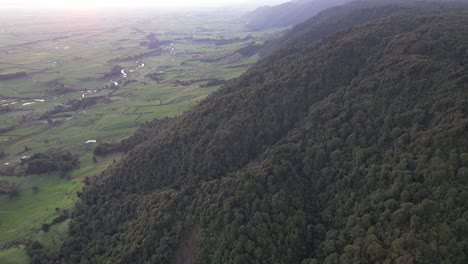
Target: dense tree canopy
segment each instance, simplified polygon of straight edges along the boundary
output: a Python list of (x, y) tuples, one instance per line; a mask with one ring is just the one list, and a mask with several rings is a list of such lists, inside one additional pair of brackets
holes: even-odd
[(265, 56), (278, 49), (291, 49), (299, 47), (309, 46), (313, 43), (331, 34), (348, 29), (354, 26), (361, 25), (385, 17), (400, 15), (420, 15), (424, 13), (429, 13), (447, 9), (463, 8), (466, 5), (458, 1), (445, 1), (437, 0), (425, 2), (426, 1), (402, 0), (372, 0), (368, 1), (356, 1), (326, 9), (308, 20), (295, 26), (280, 37), (269, 41), (263, 45), (259, 52), (260, 56)]
[(36, 263), (382, 263), (466, 263), (468, 259), (468, 65), (468, 9), (459, 9), (416, 15), (396, 15), (332, 34), (315, 44), (280, 50), (262, 60), (241, 77), (232, 81), (180, 117), (158, 126), (157, 131), (101, 176), (97, 183), (90, 185), (81, 195), (81, 201), (74, 210), (70, 230), (71, 237), (56, 254), (48, 252), (36, 243), (28, 247)]

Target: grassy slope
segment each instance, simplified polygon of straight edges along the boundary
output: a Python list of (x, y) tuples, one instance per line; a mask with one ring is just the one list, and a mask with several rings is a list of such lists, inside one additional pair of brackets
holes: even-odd
[[(68, 221), (51, 226), (48, 232), (43, 232), (40, 228), (43, 223), (50, 223), (57, 215), (55, 208), (67, 209), (71, 207), (77, 199), (76, 192), (81, 190), (82, 186), (81, 180), (86, 176), (96, 175), (112, 163), (114, 159), (118, 159), (120, 155), (116, 154), (105, 158), (99, 158), (98, 163), (94, 164), (92, 160), (92, 155), (86, 153), (81, 159), (81, 164), (80, 168), (71, 172), (69, 176), (73, 179), (72, 181), (60, 179), (57, 175), (38, 175), (22, 178), (0, 176), (0, 180), (6, 180), (16, 182), (22, 190), (20, 198), (11, 198), (7, 196), (0, 196), (0, 235), (0, 245), (15, 239), (28, 238), (39, 241), (44, 245), (53, 250), (57, 249), (62, 242), (68, 235)], [(0, 250), (0, 263), (28, 263), (29, 259), (24, 252), (23, 247)], [(32, 190), (32, 186), (39, 187), (39, 192), (35, 195)]]
[(29, 263), (30, 259), (26, 254), (22, 247), (18, 247), (20, 248), (13, 248), (5, 250), (0, 250), (0, 263), (5, 264), (18, 264)]
[[(0, 244), (16, 239), (24, 238), (38, 231), (43, 223), (51, 222), (57, 215), (55, 208), (68, 208), (73, 205), (76, 199), (76, 192), (82, 188), (82, 184), (74, 181), (63, 180), (55, 175), (45, 176), (33, 176), (21, 178), (7, 177), (0, 177), (0, 180), (6, 180), (16, 182), (21, 188), (21, 196), (13, 198), (4, 195), (0, 197), (0, 217), (1, 221), (0, 230)], [(39, 193), (34, 193), (32, 189), (33, 186), (39, 187)]]

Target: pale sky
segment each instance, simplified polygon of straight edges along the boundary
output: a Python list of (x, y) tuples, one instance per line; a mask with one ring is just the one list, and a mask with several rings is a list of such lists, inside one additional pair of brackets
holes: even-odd
[[(248, 0), (175, 0), (0, 0), (0, 7), (7, 8), (13, 7), (18, 8), (92, 8), (115, 7), (147, 7), (151, 6), (156, 7), (184, 7), (207, 6), (219, 7), (221, 6), (245, 4), (251, 4), (256, 1)], [(260, 0), (263, 4), (268, 3), (268, 1)], [(278, 2), (277, 0), (273, 0), (272, 2)]]

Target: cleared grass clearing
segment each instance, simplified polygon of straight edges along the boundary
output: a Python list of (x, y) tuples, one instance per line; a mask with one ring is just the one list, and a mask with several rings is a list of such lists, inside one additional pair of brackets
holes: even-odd
[(25, 264), (30, 263), (31, 260), (27, 255), (23, 247), (22, 246), (20, 247), (2, 250), (0, 250), (0, 263), (5, 264)]
[[(82, 183), (78, 182), (61, 179), (56, 175), (38, 175), (26, 177), (10, 177), (0, 176), (0, 180), (5, 180), (16, 183), (21, 188), (21, 193), (19, 197), (10, 197), (6, 195), (0, 196), (0, 235), (0, 245), (12, 240), (24, 238), (38, 232), (44, 223), (50, 223), (58, 214), (55, 208), (70, 208), (75, 202), (77, 198), (76, 192), (82, 189)], [(33, 189), (33, 185), (38, 188), (37, 194)]]

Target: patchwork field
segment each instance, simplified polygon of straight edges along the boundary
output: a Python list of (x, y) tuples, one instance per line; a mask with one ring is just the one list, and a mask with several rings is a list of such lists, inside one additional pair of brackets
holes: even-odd
[[(24, 239), (36, 239), (53, 250), (67, 232), (67, 220), (51, 226), (45, 233), (43, 224), (51, 224), (56, 217), (65, 210), (70, 209), (77, 200), (76, 192), (82, 190), (84, 178), (97, 175), (115, 160), (119, 158), (121, 154), (93, 160), (94, 143), (85, 143), (90, 140), (98, 142), (117, 141), (128, 137), (144, 122), (157, 118), (177, 116), (217, 89), (227, 80), (239, 76), (258, 59), (254, 52), (248, 52), (277, 34), (279, 29), (266, 32), (249, 32), (245, 30), (242, 22), (235, 13), (189, 13), (159, 14), (154, 11), (128, 11), (58, 12), (52, 13), (19, 14), (6, 13), (0, 17), (0, 158), (0, 182), (15, 184), (19, 190), (15, 195), (0, 194), (0, 249), (0, 263), (21, 263), (28, 260), (20, 246), (8, 246), (13, 241)], [(63, 175), (55, 172), (47, 174), (22, 176), (8, 175), (9, 167), (17, 167), (22, 158), (45, 152), (51, 149), (70, 152), (79, 157), (79, 167)]]

